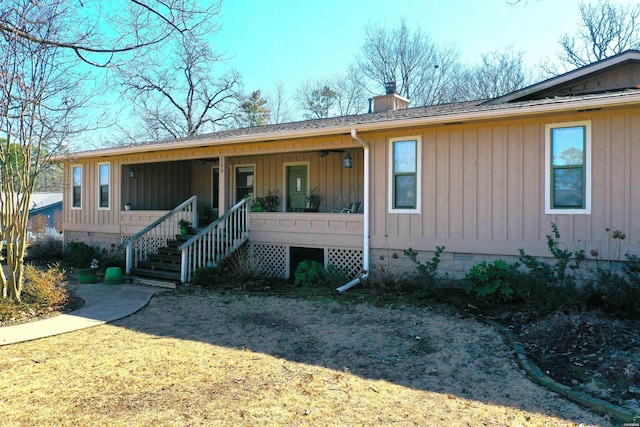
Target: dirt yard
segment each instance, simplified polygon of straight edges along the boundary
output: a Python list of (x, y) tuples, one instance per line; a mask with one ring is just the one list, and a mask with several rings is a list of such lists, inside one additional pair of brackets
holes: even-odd
[(504, 345), (498, 333), (488, 327), (455, 314), (431, 309), (378, 308), (370, 305), (256, 296), (224, 295), (202, 291), (194, 294), (167, 293), (154, 297), (148, 306), (134, 315), (113, 324), (59, 336), (0, 348), (0, 426), (62, 425), (167, 425), (184, 426), (208, 425), (225, 426), (248, 425), (423, 426), (611, 426), (608, 420), (581, 408), (532, 383), (518, 367), (511, 351)]

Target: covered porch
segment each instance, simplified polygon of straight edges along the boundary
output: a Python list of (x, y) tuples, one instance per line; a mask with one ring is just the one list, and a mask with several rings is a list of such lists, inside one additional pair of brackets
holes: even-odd
[[(316, 254), (321, 253), (323, 263), (346, 269), (355, 277), (362, 269), (363, 210), (362, 205), (364, 194), (363, 150), (359, 148), (341, 148), (339, 149), (229, 157), (210, 157), (198, 159), (122, 164), (120, 169), (121, 177), (119, 221), (122, 239), (126, 240), (168, 213), (181, 202), (194, 196), (193, 209), (194, 226), (203, 227), (223, 214), (232, 206), (245, 197), (250, 197), (248, 205), (253, 207), (248, 214), (248, 237), (251, 253), (271, 276), (289, 278), (296, 267), (296, 251), (308, 250)], [(275, 196), (277, 203), (258, 210), (253, 202), (266, 196)], [(308, 203), (314, 197), (315, 203)]]
[[(362, 203), (364, 196), (363, 150), (358, 148), (335, 149), (248, 156), (199, 158), (157, 162), (123, 163), (120, 168), (120, 223), (123, 233), (133, 231), (128, 229), (148, 220), (156, 219), (190, 197), (196, 196), (199, 222), (203, 225), (222, 215), (225, 211), (248, 195), (254, 213), (278, 212), (303, 214), (314, 213), (362, 213)], [(273, 204), (258, 206), (254, 202), (270, 196)]]

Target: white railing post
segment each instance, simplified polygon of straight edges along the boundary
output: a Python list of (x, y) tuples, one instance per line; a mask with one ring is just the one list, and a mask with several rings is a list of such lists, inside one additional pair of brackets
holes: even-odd
[(126, 266), (125, 271), (126, 269), (126, 275), (130, 275), (131, 273), (133, 259), (133, 255), (132, 250), (133, 252), (133, 247), (132, 242), (129, 242), (126, 247)]
[(187, 283), (188, 260), (187, 252), (190, 249), (186, 248), (181, 250), (181, 283)]

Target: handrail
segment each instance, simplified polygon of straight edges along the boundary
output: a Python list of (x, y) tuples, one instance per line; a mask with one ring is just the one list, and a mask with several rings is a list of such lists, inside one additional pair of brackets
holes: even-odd
[(248, 206), (249, 198), (244, 198), (219, 218), (178, 247), (181, 252), (181, 283), (189, 283), (193, 273), (200, 268), (215, 265), (238, 248), (248, 239), (249, 222), (248, 215)]
[[(151, 224), (122, 243), (126, 248), (126, 274), (131, 274), (132, 268), (137, 267), (139, 261), (145, 258), (153, 250), (165, 245), (169, 239), (174, 237), (178, 228), (178, 216), (181, 219), (190, 218), (192, 224), (197, 225), (198, 221), (197, 202), (197, 196), (192, 196)], [(133, 243), (138, 243), (135, 248)]]
[[(121, 246), (124, 246), (135, 240), (139, 238), (143, 235), (149, 232), (149, 231), (165, 221), (176, 213), (183, 210), (190, 204), (197, 202), (197, 196), (193, 196), (188, 199), (166, 214), (133, 236), (126, 240), (122, 242)], [(191, 224), (197, 224), (197, 209), (191, 209), (195, 213), (196, 219)]]
[(241, 207), (247, 203), (248, 198), (244, 198), (221, 216), (198, 232), (177, 248), (179, 250), (184, 249), (205, 234), (210, 230), (225, 220)]

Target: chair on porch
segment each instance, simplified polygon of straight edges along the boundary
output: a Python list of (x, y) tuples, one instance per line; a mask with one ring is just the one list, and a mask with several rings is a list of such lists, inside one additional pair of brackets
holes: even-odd
[(360, 208), (362, 204), (361, 202), (354, 202), (348, 207), (343, 208), (339, 209), (340, 208), (335, 208), (330, 211), (332, 213), (358, 213)]

